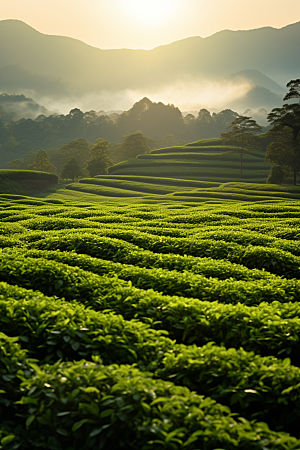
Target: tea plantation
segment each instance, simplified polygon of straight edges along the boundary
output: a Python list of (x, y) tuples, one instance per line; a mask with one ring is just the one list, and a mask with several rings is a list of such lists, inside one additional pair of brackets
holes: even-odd
[(151, 181), (111, 175), (92, 179), (108, 189), (136, 190), (143, 182), (144, 194), (123, 200), (71, 190), (41, 198), (4, 194), (0, 198), (0, 449), (101, 450), (161, 450), (300, 450), (300, 220), (299, 189), (265, 185), (225, 183), (179, 182), (174, 191), (171, 182), (154, 185)]
[(233, 145), (224, 144), (221, 138), (201, 140), (181, 146), (170, 147), (153, 150), (148, 154), (140, 154), (136, 158), (121, 162), (109, 168), (109, 173), (115, 175), (135, 175), (157, 177), (172, 177), (190, 179), (196, 179), (209, 182), (228, 182), (233, 180), (237, 182), (243, 182), (264, 183), (270, 171), (271, 164), (265, 162), (265, 151), (270, 139), (266, 134), (259, 135), (261, 148), (254, 151), (244, 150), (241, 169), (241, 160), (240, 149)]

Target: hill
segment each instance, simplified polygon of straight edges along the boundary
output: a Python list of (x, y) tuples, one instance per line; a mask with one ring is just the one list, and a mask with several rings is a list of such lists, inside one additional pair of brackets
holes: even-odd
[[(206, 38), (195, 37), (182, 40), (150, 50), (102, 50), (88, 45), (78, 40), (66, 37), (45, 35), (35, 30), (24, 23), (16, 20), (0, 20), (0, 52), (1, 70), (5, 73), (11, 71), (13, 65), (20, 89), (32, 89), (35, 81), (37, 82), (36, 94), (56, 97), (60, 95), (67, 97), (74, 95), (81, 96), (90, 92), (119, 92), (128, 89), (138, 90), (145, 89), (158, 90), (181, 79), (203, 81), (208, 80), (223, 83), (242, 77), (248, 81), (249, 88), (257, 85), (270, 90), (275, 94), (283, 93), (280, 84), (285, 84), (292, 78), (298, 77), (300, 69), (297, 44), (300, 37), (300, 22), (280, 29), (266, 28), (244, 31), (223, 31)], [(15, 89), (16, 81), (13, 79), (3, 84), (6, 90)]]
[(139, 175), (153, 177), (165, 177), (191, 179), (196, 180), (218, 182), (234, 181), (265, 182), (267, 178), (271, 165), (264, 161), (264, 151), (255, 153), (246, 151), (241, 166), (241, 158), (237, 148), (233, 146), (223, 145), (221, 139), (213, 139), (209, 140), (205, 140), (177, 147), (170, 147), (157, 150), (153, 150), (148, 154), (137, 155), (137, 158), (121, 162), (109, 168), (109, 173), (115, 175)]
[[(18, 95), (0, 94), (0, 106), (4, 109), (6, 113), (11, 114), (11, 119), (16, 120), (23, 118), (29, 118), (34, 119), (40, 115), (44, 115), (49, 116), (50, 112), (43, 106), (34, 101), (33, 99), (21, 94)], [(1, 68), (0, 70), (0, 81), (1, 79)]]

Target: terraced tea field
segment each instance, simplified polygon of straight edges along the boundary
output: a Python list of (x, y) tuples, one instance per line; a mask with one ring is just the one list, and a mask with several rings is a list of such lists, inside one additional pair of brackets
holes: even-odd
[(92, 201), (120, 201), (120, 198), (125, 199), (130, 199), (134, 202), (152, 203), (163, 202), (206, 202), (210, 199), (213, 201), (223, 200), (232, 201), (240, 200), (250, 202), (275, 200), (279, 198), (296, 199), (300, 198), (300, 186), (283, 186), (249, 182), (245, 183), (231, 182), (226, 183), (173, 178), (140, 176), (112, 175), (100, 175), (93, 178), (82, 178), (78, 182), (67, 185), (65, 189), (59, 190), (58, 195), (53, 195), (50, 197), (59, 199), (63, 198), (76, 200), (85, 195)]
[[(148, 154), (142, 154), (133, 159), (121, 162), (113, 166), (109, 169), (109, 173), (115, 175), (127, 175), (154, 176), (190, 179), (196, 179), (214, 182), (228, 182), (234, 180), (237, 182), (243, 182), (262, 183), (266, 181), (270, 170), (271, 164), (265, 162), (265, 150), (253, 152), (246, 150), (243, 156), (242, 173), (241, 170), (241, 158), (238, 147), (233, 146), (223, 145), (221, 139), (211, 139), (196, 142), (179, 147), (172, 147), (153, 150)], [(262, 140), (267, 139), (261, 134)]]
[[(52, 193), (46, 199), (0, 194), (0, 449), (103, 450), (131, 449), (136, 450), (162, 449), (187, 450), (281, 450), (300, 449), (300, 263), (300, 212), (298, 188), (265, 185), (265, 192), (261, 185), (228, 183), (220, 190), (222, 185), (171, 179), (164, 185), (144, 178), (143, 197), (103, 202), (104, 196), (69, 190), (69, 194)], [(135, 191), (137, 178), (97, 177), (106, 188), (117, 188), (110, 183), (116, 179), (120, 189)], [(225, 203), (221, 197), (222, 192), (228, 196)], [(237, 201), (235, 195), (243, 196), (242, 201)], [(156, 198), (164, 199), (152, 205)]]

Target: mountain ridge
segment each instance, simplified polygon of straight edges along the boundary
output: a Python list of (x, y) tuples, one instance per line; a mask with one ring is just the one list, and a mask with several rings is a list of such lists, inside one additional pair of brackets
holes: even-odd
[[(233, 75), (245, 74), (250, 84), (258, 85), (277, 94), (283, 94), (285, 84), (293, 78), (299, 78), (300, 70), (300, 61), (298, 57), (298, 43), (300, 39), (300, 21), (281, 28), (265, 27), (249, 30), (223, 30), (205, 38), (194, 36), (156, 47), (150, 50), (138, 49), (103, 49), (92, 46), (75, 38), (43, 34), (24, 22), (10, 19), (0, 21), (0, 71), (8, 73), (9, 69), (3, 70), (8, 66), (19, 66), (18, 73), (20, 81), (20, 89), (28, 90), (32, 96), (33, 77), (40, 76), (40, 86), (45, 86), (45, 97), (51, 97), (52, 87), (54, 98), (60, 90), (65, 96), (75, 99), (81, 96), (94, 94), (99, 92), (116, 93), (127, 90), (144, 91), (148, 96), (150, 92), (158, 91), (181, 80), (187, 84), (192, 80), (196, 80), (200, 84), (206, 80), (217, 82)], [(8, 93), (16, 93), (16, 79), (14, 85), (6, 80), (5, 89)], [(37, 96), (41, 99), (41, 92), (37, 92)], [(261, 81), (253, 82), (253, 77)], [(254, 71), (251, 76), (248, 71)]]

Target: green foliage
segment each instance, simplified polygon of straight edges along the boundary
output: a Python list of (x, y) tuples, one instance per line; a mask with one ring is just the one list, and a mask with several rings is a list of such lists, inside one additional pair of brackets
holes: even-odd
[(53, 174), (43, 172), (27, 170), (10, 170), (3, 169), (1, 170), (0, 171), (0, 176), (1, 178), (6, 179), (15, 180), (19, 182), (23, 180), (27, 180), (29, 181), (33, 180), (35, 181), (46, 180), (50, 183), (55, 184), (57, 183), (57, 176)]
[(80, 192), (85, 192), (98, 195), (110, 197), (140, 197), (146, 195), (132, 190), (130, 190), (110, 187), (106, 186), (98, 185), (98, 183), (91, 179), (89, 179), (89, 183), (86, 182), (86, 178), (84, 182), (76, 183), (69, 184), (64, 188)]
[[(251, 269), (265, 269), (274, 274), (283, 275), (287, 278), (299, 277), (299, 268), (300, 258), (287, 251), (277, 248), (258, 246), (239, 244), (233, 242), (226, 242), (225, 240), (203, 239), (196, 238), (192, 239), (172, 238), (168, 237), (142, 236), (124, 232), (123, 234), (111, 232), (113, 239), (105, 237), (99, 237), (89, 234), (81, 235), (72, 233), (64, 236), (42, 239), (30, 246), (39, 249), (58, 250), (75, 250), (79, 253), (85, 253), (93, 256), (116, 261), (128, 264), (137, 264), (138, 255), (135, 252), (141, 253), (136, 244), (144, 249), (165, 254), (170, 253), (181, 255), (188, 255), (196, 257), (210, 257), (214, 259), (226, 259), (233, 263), (241, 264)], [(287, 243), (281, 244), (290, 250), (298, 252), (297, 246)], [(113, 238), (122, 237), (122, 241)], [(266, 238), (263, 242), (267, 242)]]
[(32, 164), (29, 164), (28, 167), (29, 170), (41, 171), (44, 172), (55, 173), (55, 165), (51, 164), (48, 158), (48, 156), (45, 150), (41, 149), (36, 153), (36, 154), (35, 158)]
[[(261, 198), (259, 202), (221, 202), (191, 203), (172, 200), (150, 204), (156, 196), (149, 194), (141, 200), (145, 203), (80, 201), (80, 196), (38, 199), (8, 194), (0, 195), (0, 356), (0, 413), (5, 416), (0, 425), (0, 448), (11, 450), (39, 448), (65, 449), (129, 448), (212, 449), (300, 449), (300, 442), (285, 433), (298, 437), (300, 381), (299, 335), (300, 325), (299, 242), (300, 209), (296, 200), (283, 197), (300, 195), (299, 187), (281, 186), (229, 183), (203, 186), (195, 181), (170, 179), (169, 188), (180, 186), (183, 193), (193, 188), (195, 194), (215, 192)], [(94, 180), (100, 188), (129, 190), (131, 178), (99, 176)], [(161, 185), (141, 177), (133, 178), (132, 189), (150, 188), (159, 190)], [(278, 201), (265, 201), (272, 196), (278, 196)]]
[[(297, 174), (300, 169), (300, 152), (299, 137), (300, 127), (299, 123), (300, 115), (300, 105), (299, 101), (296, 103), (286, 103), (280, 108), (275, 108), (268, 114), (268, 121), (275, 127), (268, 133), (275, 134), (276, 138), (276, 141), (270, 144), (267, 150), (266, 159), (268, 160), (287, 167), (294, 172), (294, 185), (297, 185)], [(287, 84), (289, 91), (285, 96), (283, 101), (300, 98), (300, 79), (292, 80)]]
[[(295, 334), (299, 328), (294, 321), (297, 314), (297, 302), (294, 307), (289, 303), (280, 310), (278, 305), (261, 307), (261, 314), (238, 303), (236, 307), (211, 302), (215, 299), (227, 302), (231, 300), (249, 302), (249, 296), (258, 305), (263, 295), (271, 301), (275, 293), (284, 303), (296, 298), (299, 287), (294, 280), (289, 283), (272, 283), (269, 288), (264, 287), (266, 283), (249, 283), (248, 290), (239, 291), (241, 282), (235, 283), (210, 283), (213, 279), (207, 280), (202, 277), (202, 287), (198, 285), (203, 301), (177, 297), (169, 297), (150, 290), (145, 291), (131, 287), (131, 283), (119, 280), (111, 274), (107, 277), (99, 277), (88, 272), (59, 263), (40, 259), (25, 258), (15, 253), (2, 253), (1, 279), (20, 286), (37, 288), (47, 295), (56, 295), (71, 300), (75, 299), (99, 311), (109, 309), (116, 311), (128, 319), (137, 317), (147, 322), (146, 317), (169, 332), (171, 337), (179, 341), (196, 342), (201, 345), (212, 340), (238, 347), (242, 345), (249, 349), (266, 352), (266, 347), (269, 352), (293, 354), (293, 358), (297, 358), (298, 348), (298, 338)], [(281, 331), (281, 325), (276, 323), (277, 318), (272, 321), (268, 320), (275, 310), (275, 315), (290, 317), (292, 321), (286, 323), (288, 331)], [(140, 270), (140, 279), (148, 277), (152, 284), (159, 271), (154, 271), (151, 279), (145, 270)], [(157, 285), (163, 289), (163, 272), (160, 272)], [(261, 330), (267, 324), (269, 331), (264, 337)], [(253, 328), (245, 328), (245, 323), (254, 323)], [(174, 281), (174, 289), (178, 288), (178, 282)], [(166, 284), (172, 286), (170, 277)], [(58, 255), (56, 259), (61, 260), (65, 258)], [(32, 251), (30, 256), (41, 256), (35, 255)], [(74, 264), (79, 263), (75, 257)], [(226, 321), (222, 319), (225, 313)], [(48, 257), (56, 258), (53, 254)], [(12, 265), (12, 255), (14, 260)], [(142, 284), (146, 284), (143, 279)]]
[(122, 159), (128, 159), (135, 158), (139, 155), (144, 153), (148, 153), (150, 150), (148, 139), (142, 132), (138, 130), (134, 133), (128, 133), (124, 135), (124, 142), (122, 143), (121, 150)]
[(267, 179), (267, 183), (272, 184), (279, 184), (279, 185), (288, 183), (290, 176), (290, 172), (288, 168), (281, 165), (276, 165), (271, 167), (270, 172), (270, 173)]
[(73, 182), (75, 178), (79, 178), (82, 174), (82, 171), (76, 158), (72, 158), (66, 162), (62, 169), (61, 174), (61, 178), (64, 179), (71, 179)]
[(272, 433), (265, 424), (252, 424), (246, 420), (235, 420), (229, 409), (208, 398), (204, 398), (191, 392), (186, 388), (176, 386), (172, 383), (154, 379), (132, 367), (124, 366), (102, 366), (95, 363), (81, 361), (76, 363), (58, 364), (46, 367), (29, 380), (23, 383), (24, 395), (20, 403), (29, 411), (23, 415), (31, 418), (28, 422), (29, 435), (36, 446), (44, 446), (53, 448), (90, 449), (101, 449), (108, 446), (115, 448), (127, 448), (147, 450), (151, 448), (190, 449), (204, 448), (210, 450), (222, 447), (231, 450), (238, 447), (261, 449), (264, 442), (271, 449), (297, 448), (300, 442), (283, 433)]
[(10, 169), (15, 170), (22, 170), (26, 169), (26, 165), (23, 161), (19, 159), (14, 159), (16, 160), (11, 161), (9, 167)]
[(105, 174), (107, 171), (107, 167), (112, 164), (109, 158), (109, 152), (108, 148), (109, 146), (109, 142), (102, 139), (97, 139), (95, 144), (90, 150), (90, 154), (91, 158), (87, 165), (87, 169), (91, 177), (101, 174)]
[(49, 187), (58, 183), (58, 177), (52, 173), (41, 172), (32, 170), (22, 170), (2, 169), (0, 172), (0, 193), (21, 194), (28, 194), (39, 190), (43, 190)]
[(255, 120), (251, 119), (251, 117), (243, 116), (238, 116), (229, 126), (230, 131), (221, 134), (221, 137), (224, 142), (230, 143), (237, 146), (236, 151), (240, 154), (241, 171), (241, 175), (243, 171), (243, 156), (246, 149), (254, 150), (259, 148), (259, 139), (253, 134), (262, 131), (262, 127), (257, 124)]

